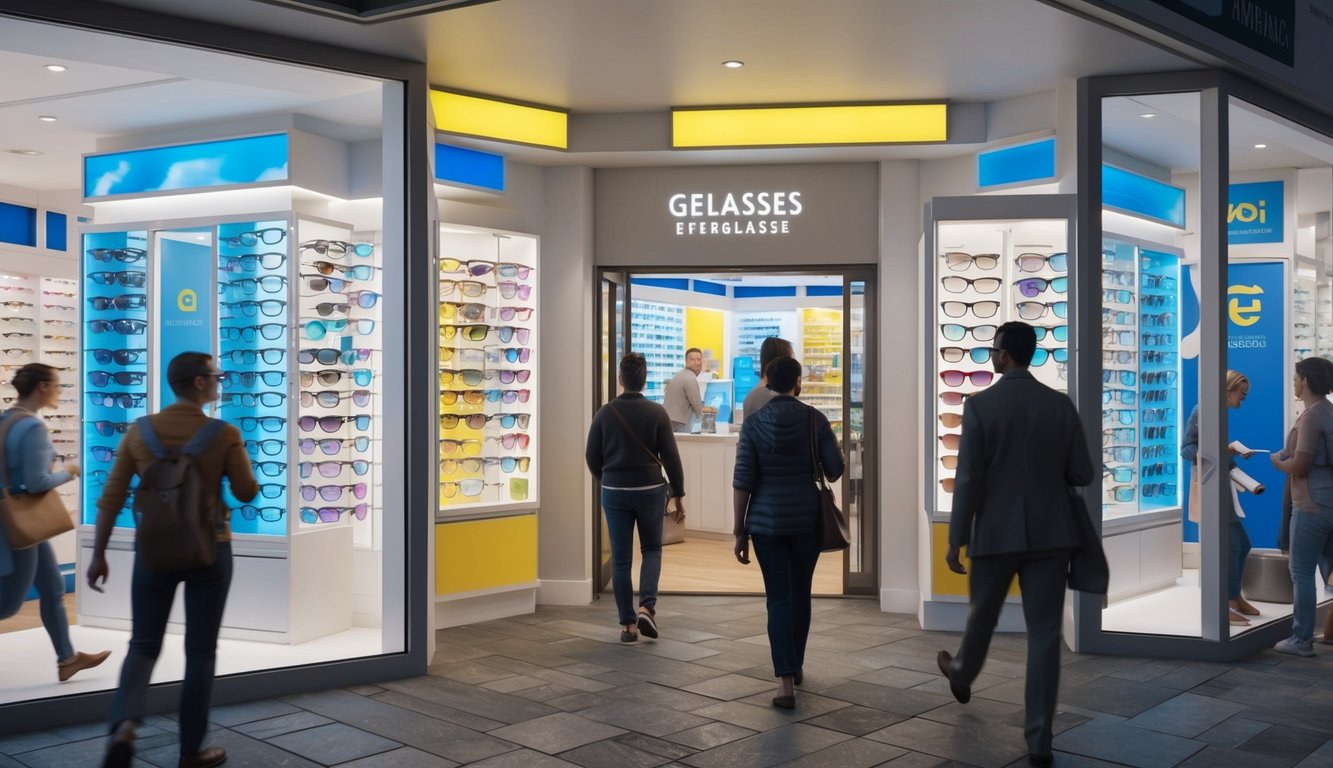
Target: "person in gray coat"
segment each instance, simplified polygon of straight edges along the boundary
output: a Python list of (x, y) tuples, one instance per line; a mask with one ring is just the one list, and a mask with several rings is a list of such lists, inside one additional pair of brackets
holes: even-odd
[(1052, 725), (1057, 701), (1063, 606), (1071, 552), (1079, 542), (1070, 488), (1091, 483), (1094, 470), (1078, 413), (1069, 397), (1038, 382), (1027, 370), (1037, 345), (1033, 327), (1021, 322), (1007, 322), (998, 328), (990, 349), (993, 369), (1002, 376), (995, 384), (965, 402), (949, 532), (948, 567), (957, 574), (967, 573), (960, 559), (960, 548), (967, 547), (971, 561), (969, 614), (957, 657), (941, 650), (936, 661), (960, 704), (970, 700), (970, 687), (982, 668), (997, 621), (1015, 574), (1019, 580), (1028, 637), (1025, 732), (1031, 765), (1052, 764)]
[(842, 455), (828, 420), (820, 411), (796, 399), (800, 391), (801, 364), (790, 357), (780, 357), (767, 367), (768, 387), (778, 395), (742, 424), (733, 479), (735, 555), (739, 562), (746, 565), (751, 541), (763, 575), (767, 605), (767, 629), (775, 676), (781, 680), (781, 692), (771, 700), (775, 707), (792, 710), (795, 706), (794, 686), (802, 682), (804, 654), (810, 626), (813, 575), (820, 552), (817, 529), (820, 504), (815, 480), (812, 441), (818, 446), (819, 461), (827, 479), (837, 481), (845, 470)]

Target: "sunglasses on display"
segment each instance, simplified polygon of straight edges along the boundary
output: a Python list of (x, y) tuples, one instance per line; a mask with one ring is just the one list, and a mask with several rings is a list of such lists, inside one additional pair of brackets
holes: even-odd
[(939, 414), (938, 418), (941, 425), (947, 428), (955, 428), (961, 426), (962, 420), (962, 414), (946, 412)]
[(457, 453), (467, 456), (475, 456), (480, 454), (482, 447), (482, 441), (474, 439), (440, 439), (439, 444), (440, 456), (448, 456)]
[(363, 361), (368, 360), (373, 350), (367, 348), (354, 348), (343, 350), (332, 348), (319, 348), (315, 349), (303, 349), (298, 352), (298, 359), (301, 364), (309, 364), (318, 363), (328, 365), (337, 364), (340, 360), (345, 364), (351, 365), (359, 360)]
[(1137, 381), (1137, 374), (1133, 371), (1128, 370), (1106, 369), (1102, 371), (1103, 384), (1118, 383), (1122, 386), (1129, 387), (1135, 386)]
[(484, 491), (486, 487), (499, 487), (500, 483), (487, 483), (480, 479), (468, 479), (459, 481), (447, 481), (440, 484), (441, 494), (446, 498), (453, 498), (457, 496), (468, 498), (479, 497)]
[(1148, 333), (1146, 332), (1141, 335), (1143, 345), (1148, 346), (1172, 346), (1175, 342), (1175, 338), (1174, 334), (1166, 333)]
[(1120, 444), (1129, 444), (1137, 442), (1136, 437), (1136, 430), (1133, 428), (1113, 428), (1102, 430), (1102, 441), (1103, 447), (1108, 447)]
[(937, 439), (939, 440), (944, 448), (948, 450), (958, 450), (961, 443), (961, 434), (949, 434), (939, 435)]
[(1067, 342), (1068, 338), (1068, 325), (1054, 325), (1052, 326), (1033, 326), (1037, 341), (1044, 341), (1049, 333), (1056, 342)]
[(497, 436), (489, 436), (484, 439), (499, 443), (504, 449), (512, 449), (516, 447), (520, 449), (526, 449), (530, 446), (531, 439), (530, 435), (523, 433), (508, 433)]
[(946, 276), (941, 281), (941, 286), (947, 291), (953, 293), (962, 293), (970, 289), (982, 294), (989, 294), (997, 292), (1003, 283), (999, 278), (987, 277), (972, 279), (956, 276)]
[(286, 254), (279, 252), (265, 252), (267, 253), (249, 254), (222, 257), (225, 262), (224, 270), (230, 272), (256, 272), (260, 269), (271, 270), (279, 268), (286, 263)]
[(939, 353), (941, 357), (945, 362), (956, 363), (960, 362), (966, 357), (970, 357), (973, 362), (980, 363), (984, 363), (990, 359), (990, 348), (984, 347), (975, 347), (970, 349), (950, 346), (940, 348)]
[(988, 386), (994, 378), (994, 373), (990, 371), (975, 371), (945, 370), (938, 373), (941, 379), (947, 386), (960, 386), (965, 380), (976, 386)]
[(1109, 448), (1103, 447), (1103, 460), (1108, 462), (1112, 461), (1119, 462), (1131, 462), (1135, 460), (1136, 448), (1127, 446), (1120, 446)]
[(475, 386), (481, 383), (485, 377), (485, 372), (477, 369), (467, 369), (463, 370), (443, 370), (439, 372), (438, 377), (439, 384), (442, 386), (453, 384), (456, 380), (470, 386)]
[(327, 317), (335, 313), (346, 314), (350, 311), (351, 305), (347, 303), (335, 302), (323, 302), (315, 305), (315, 312), (322, 317)]
[(345, 377), (350, 377), (355, 384), (364, 387), (369, 385), (373, 378), (373, 372), (368, 369), (355, 369), (349, 372), (335, 369), (324, 369), (317, 371), (301, 371), (300, 376), (300, 383), (302, 387), (313, 387), (316, 381), (323, 385), (328, 386), (336, 385)]
[(1033, 277), (1021, 279), (1015, 282), (1015, 286), (1021, 295), (1030, 298), (1035, 297), (1049, 288), (1056, 293), (1067, 293), (1068, 277), (1059, 277), (1052, 279)]
[(963, 252), (955, 251), (941, 255), (948, 268), (955, 271), (963, 271), (975, 267), (982, 270), (993, 269), (999, 265), (1000, 255), (995, 253), (971, 254)]
[(93, 348), (88, 350), (98, 364), (106, 365), (112, 364), (127, 365), (138, 363), (146, 352), (146, 350), (120, 349), (115, 350), (98, 348)]
[(487, 399), (485, 390), (446, 390), (440, 392), (440, 404), (445, 407), (454, 405), (461, 399), (465, 404), (478, 405), (484, 403)]
[(363, 521), (368, 513), (368, 505), (363, 503), (348, 507), (322, 507), (318, 508), (302, 507), (300, 511), (300, 518), (303, 523), (311, 524), (324, 523), (337, 523), (344, 514), (350, 514), (358, 520)]
[(439, 465), (440, 473), (444, 475), (467, 474), (474, 474), (482, 471), (486, 464), (487, 459), (477, 458), (466, 458), (462, 459), (444, 459), (440, 460)]
[(1174, 399), (1175, 395), (1171, 390), (1160, 389), (1162, 390), (1144, 390), (1140, 396), (1144, 402), (1163, 402), (1169, 399)]
[(252, 462), (252, 466), (258, 474), (268, 477), (278, 477), (286, 471), (287, 464), (282, 462), (263, 461)]
[(137, 408), (143, 405), (146, 399), (147, 395), (143, 393), (116, 393), (91, 391), (87, 393), (91, 405), (101, 407)]
[(961, 405), (968, 397), (972, 396), (972, 393), (965, 393), (950, 391), (940, 393), (939, 398), (941, 402), (947, 405)]
[(346, 296), (351, 304), (364, 309), (373, 308), (379, 301), (381, 294), (377, 292), (369, 290), (347, 291)]
[(484, 320), (486, 305), (477, 303), (443, 302), (439, 306), (439, 319), (443, 321), (456, 319), (460, 317), (464, 320), (471, 321)]
[(1177, 469), (1177, 465), (1173, 463), (1158, 462), (1142, 467), (1142, 473), (1144, 477), (1156, 477), (1164, 475), (1174, 475)]
[(1028, 273), (1040, 272), (1046, 266), (1057, 272), (1067, 272), (1068, 262), (1068, 254), (1063, 252), (1046, 255), (1028, 252), (1020, 254), (1015, 258), (1015, 262), (1020, 271)]
[(493, 309), (493, 315), (504, 321), (508, 321), (517, 320), (521, 322), (531, 320), (534, 309), (530, 307), (513, 307), (507, 306)]
[(298, 448), (303, 455), (313, 455), (317, 447), (325, 455), (336, 455), (349, 446), (356, 452), (364, 452), (369, 449), (370, 439), (365, 436), (359, 436), (352, 438), (327, 438), (323, 439), (303, 438), (298, 442)]
[(1136, 401), (1137, 392), (1132, 389), (1104, 389), (1102, 395), (1103, 404), (1109, 404), (1114, 401), (1124, 405), (1133, 405)]
[(303, 478), (309, 478), (316, 470), (321, 477), (329, 478), (338, 477), (344, 470), (351, 469), (356, 476), (363, 476), (369, 472), (370, 462), (363, 460), (347, 461), (300, 462), (298, 466), (299, 476)]
[(1141, 297), (1141, 302), (1144, 307), (1159, 308), (1171, 308), (1176, 306), (1176, 300), (1174, 295), (1159, 295), (1145, 295)]
[(219, 239), (223, 244), (235, 247), (242, 246), (249, 247), (259, 244), (274, 245), (283, 241), (288, 236), (285, 228), (274, 227), (250, 231), (244, 231), (231, 236), (224, 236)]
[(998, 312), (1000, 304), (996, 301), (963, 302), (957, 301), (947, 301), (940, 304), (942, 310), (945, 315), (952, 318), (961, 318), (970, 310), (974, 316), (981, 318), (987, 318), (995, 316)]
[(1159, 371), (1155, 372), (1145, 372), (1142, 377), (1145, 384), (1152, 385), (1171, 385), (1175, 383), (1177, 379), (1177, 373), (1174, 371)]
[(221, 353), (219, 357), (226, 358), (229, 362), (250, 365), (261, 361), (265, 364), (274, 365), (281, 363), (284, 359), (286, 354), (286, 348), (267, 348), (258, 350), (231, 350)]
[(88, 254), (97, 261), (104, 262), (118, 261), (122, 263), (136, 263), (146, 258), (147, 252), (142, 249), (127, 247), (123, 248), (97, 248), (89, 250)]
[(337, 320), (309, 320), (303, 326), (303, 330), (307, 338), (311, 340), (321, 340), (330, 332), (339, 333), (346, 329), (349, 323), (354, 323), (354, 332), (363, 335), (373, 332), (376, 322), (372, 319), (359, 319), (355, 320), (339, 319)]
[(1124, 305), (1132, 303), (1133, 297), (1133, 292), (1126, 290), (1119, 290), (1109, 289), (1103, 291), (1102, 295), (1103, 303)]
[(1034, 351), (1033, 357), (1031, 361), (1031, 365), (1038, 366), (1044, 365), (1049, 359), (1053, 359), (1058, 363), (1067, 363), (1068, 359), (1068, 349), (1049, 349), (1037, 347)]
[(92, 320), (88, 323), (90, 332), (97, 334), (111, 331), (121, 335), (141, 335), (145, 333), (148, 325), (145, 320), (123, 319), (108, 320)]
[(99, 271), (88, 273), (87, 277), (95, 283), (105, 286), (118, 285), (125, 287), (139, 288), (146, 286), (146, 272), (128, 270), (126, 271)]
[(261, 393), (231, 393), (222, 395), (221, 401), (223, 405), (235, 407), (237, 406), (250, 408), (258, 406), (267, 407), (279, 407), (283, 405), (287, 397), (285, 393), (271, 392)]
[(88, 304), (98, 311), (105, 309), (142, 309), (148, 305), (148, 296), (143, 293), (125, 293), (125, 296), (116, 296), (109, 299), (99, 296), (88, 297)]
[(361, 500), (365, 498), (368, 486), (364, 483), (342, 485), (324, 485), (320, 486), (306, 485), (301, 485), (301, 497), (307, 501), (314, 501), (317, 497), (327, 501), (338, 501), (346, 492), (351, 492), (354, 498)]
[(1147, 426), (1143, 428), (1145, 439), (1150, 440), (1175, 440), (1175, 426)]
[(368, 414), (349, 416), (301, 416), (298, 420), (298, 426), (302, 432), (312, 432), (317, 426), (327, 433), (333, 433), (342, 429), (344, 425), (349, 424), (353, 425), (355, 429), (363, 431), (369, 428), (371, 419)]
[(1112, 423), (1118, 420), (1121, 425), (1134, 425), (1136, 413), (1134, 409), (1107, 409), (1103, 408), (1103, 415), (1104, 423)]
[(146, 373), (125, 371), (116, 372), (96, 371), (89, 371), (87, 375), (88, 381), (92, 386), (101, 387), (113, 382), (120, 385), (135, 385), (142, 384), (146, 378)]
[(1135, 499), (1136, 487), (1129, 485), (1120, 485), (1106, 488), (1105, 493), (1106, 498), (1111, 499), (1118, 503), (1126, 503), (1131, 502)]
[(279, 507), (258, 507), (246, 504), (239, 507), (239, 511), (243, 519), (248, 520), (252, 520), (259, 519), (265, 522), (278, 522), (282, 520), (286, 513), (285, 508)]
[(286, 445), (285, 441), (277, 439), (264, 439), (260, 440), (246, 439), (244, 443), (245, 448), (252, 456), (261, 454), (269, 456), (274, 456), (279, 455), (285, 449)]
[(274, 294), (283, 292), (287, 285), (287, 278), (279, 275), (266, 275), (261, 277), (239, 278), (218, 285), (224, 291), (228, 289), (238, 290), (242, 295), (255, 295), (262, 289), (265, 293)]
[(444, 414), (439, 417), (441, 427), (445, 429), (452, 429), (462, 423), (467, 427), (473, 429), (482, 429), (488, 422), (497, 421), (503, 429), (510, 429), (516, 425), (521, 429), (527, 429), (531, 418), (530, 414), (476, 414), (464, 415)]
[(302, 242), (300, 246), (300, 250), (310, 250), (321, 255), (328, 255), (336, 257), (350, 252), (359, 257), (366, 258), (372, 256), (374, 252), (374, 245), (370, 243), (353, 243), (345, 241), (320, 239)]
[(31, 332), (5, 332), (0, 334), (5, 338), (28, 338), (36, 336)]
[(1135, 284), (1135, 277), (1133, 272), (1127, 272), (1110, 269), (1102, 269), (1102, 277), (1103, 287), (1115, 285), (1133, 287)]
[(304, 281), (307, 288), (314, 292), (321, 292), (326, 291), (336, 293), (341, 293), (345, 288), (347, 284), (346, 280), (340, 278), (326, 277), (315, 275), (306, 275), (304, 274), (300, 276)]
[(272, 299), (246, 300), (234, 302), (220, 302), (219, 306), (229, 311), (234, 311), (245, 317), (256, 317), (260, 314), (269, 317), (275, 317), (281, 314), (287, 305), (287, 301)]
[(325, 390), (317, 392), (302, 391), (299, 396), (299, 400), (302, 407), (309, 407), (317, 403), (321, 406), (328, 407), (334, 407), (339, 405), (345, 400), (350, 399), (355, 406), (363, 407), (369, 404), (371, 393), (367, 390), (356, 390), (349, 392), (343, 392), (331, 390)]
[(102, 463), (110, 462), (116, 458), (118, 451), (112, 448), (101, 446), (95, 446), (90, 449), (90, 454), (95, 461)]
[(1134, 361), (1137, 353), (1133, 351), (1125, 350), (1107, 350), (1102, 353), (1103, 364), (1127, 364)]
[(485, 324), (475, 324), (471, 325), (441, 325), (439, 330), (441, 338), (446, 341), (453, 340), (456, 335), (471, 341), (481, 341), (485, 340), (492, 326)]
[(1173, 422), (1176, 417), (1176, 412), (1174, 408), (1147, 408), (1142, 411), (1141, 415), (1144, 424), (1157, 424), (1169, 422)]
[(948, 341), (961, 341), (969, 332), (976, 341), (984, 342), (993, 340), (998, 326), (991, 325), (966, 326), (958, 324), (943, 324), (939, 326), (942, 334)]
[(1020, 302), (1015, 306), (1021, 319), (1028, 320), (1034, 320), (1043, 317), (1049, 313), (1053, 313), (1057, 317), (1062, 319), (1067, 318), (1068, 306), (1068, 301), (1058, 301), (1054, 302)]
[(1128, 483), (1133, 481), (1135, 474), (1134, 469), (1129, 467), (1104, 467), (1103, 474), (1104, 477), (1110, 477), (1114, 482), (1123, 483)]
[(501, 348), (497, 354), (501, 356), (509, 363), (529, 363), (531, 354), (531, 348), (520, 348), (511, 347), (507, 348)]
[(1175, 278), (1163, 275), (1144, 275), (1143, 279), (1145, 287), (1156, 289), (1174, 290), (1177, 286), (1177, 282)]
[(1118, 330), (1111, 328), (1107, 328), (1102, 330), (1103, 343), (1108, 344), (1113, 344), (1125, 346), (1130, 346), (1134, 344), (1136, 340), (1136, 336), (1134, 332), (1129, 330)]
[(943, 455), (939, 457), (939, 462), (944, 469), (956, 469), (958, 464), (958, 454), (949, 454), (947, 455)]
[(287, 489), (287, 485), (276, 483), (262, 483), (258, 485), (260, 497), (271, 499), (279, 498), (284, 495)]
[(943, 478), (938, 481), (943, 490), (947, 493), (953, 493), (955, 485), (955, 478), (949, 477), (951, 478)]
[(520, 300), (527, 300), (531, 297), (532, 285), (521, 284), (511, 281), (501, 281), (496, 284), (496, 288), (499, 292), (502, 298), (507, 299), (517, 298)]
[(485, 378), (489, 380), (494, 380), (498, 379), (502, 384), (520, 383), (526, 383), (530, 378), (532, 371), (528, 369), (509, 370), (505, 369), (498, 370), (490, 369), (485, 372)]
[(7, 348), (0, 350), (0, 352), (10, 357), (22, 357), (33, 352), (32, 348)]
[(466, 297), (482, 297), (491, 287), (481, 282), (465, 280), (461, 281), (442, 279), (438, 283), (441, 296), (451, 295), (456, 292)]
[(102, 436), (109, 437), (119, 434), (124, 434), (128, 429), (131, 423), (129, 422), (120, 422), (100, 420), (90, 422), (96, 433)]
[(260, 430), (270, 433), (275, 433), (284, 429), (287, 422), (286, 418), (274, 416), (250, 417), (246, 416), (239, 419), (240, 428), (244, 432), (253, 432)]
[(372, 278), (375, 270), (380, 268), (370, 265), (363, 265), (345, 266), (326, 261), (314, 261), (309, 265), (314, 267), (320, 275), (330, 276), (336, 271), (342, 274), (347, 279), (367, 280)]
[(234, 327), (224, 327), (220, 328), (222, 339), (229, 341), (240, 341), (253, 342), (260, 338), (267, 340), (279, 340), (286, 330), (286, 325), (279, 323), (266, 323), (262, 324)]

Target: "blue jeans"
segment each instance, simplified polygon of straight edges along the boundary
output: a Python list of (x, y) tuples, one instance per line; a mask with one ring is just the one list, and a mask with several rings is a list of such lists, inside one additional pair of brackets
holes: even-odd
[(49, 542), (42, 542), (36, 546), (20, 550), (11, 550), (15, 570), (7, 576), (0, 578), (0, 619), (7, 618), (17, 613), (22, 606), (31, 587), (35, 586), (39, 596), (40, 617), (53, 645), (58, 661), (66, 660), (74, 655), (64, 603), (64, 578), (60, 571), (53, 549)]
[(1333, 511), (1325, 510), (1310, 512), (1297, 508), (1293, 508), (1291, 524), (1289, 565), (1293, 583), (1294, 598), (1293, 615), (1293, 637), (1305, 645), (1313, 640), (1316, 597), (1314, 579), (1315, 568), (1333, 558)]
[(601, 499), (611, 545), (613, 590), (621, 626), (635, 624), (637, 620), (633, 599), (633, 587), (631, 575), (634, 527), (638, 526), (641, 556), (639, 591), (639, 605), (655, 611), (660, 574), (664, 512), (668, 490), (665, 485), (658, 488), (632, 491), (602, 488)]
[(122, 721), (142, 722), (150, 677), (159, 655), (178, 583), (185, 583), (185, 668), (179, 713), (181, 756), (192, 757), (198, 753), (205, 733), (215, 667), (217, 640), (232, 576), (231, 544), (219, 542), (215, 562), (211, 567), (171, 572), (153, 572), (143, 567), (141, 558), (136, 556), (132, 580), (132, 636), (112, 704), (111, 727), (113, 731)]
[(767, 629), (775, 677), (792, 675), (802, 671), (804, 657), (811, 620), (811, 600), (813, 576), (820, 552), (816, 536), (812, 533), (807, 536), (770, 536), (755, 534), (750, 537), (764, 580), (767, 603)]
[(1241, 597), (1242, 578), (1248, 555), (1251, 550), (1251, 541), (1241, 519), (1237, 518), (1230, 523), (1228, 574), (1228, 598), (1233, 600)]

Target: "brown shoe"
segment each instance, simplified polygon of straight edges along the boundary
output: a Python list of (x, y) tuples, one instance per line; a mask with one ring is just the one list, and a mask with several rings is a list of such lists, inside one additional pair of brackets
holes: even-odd
[(1261, 612), (1246, 600), (1242, 596), (1233, 602), (1232, 609), (1245, 616), (1258, 616)]
[(65, 682), (80, 671), (98, 666), (104, 662), (110, 655), (111, 651), (103, 651), (95, 654), (90, 654), (78, 652), (69, 660), (58, 663), (58, 677), (61, 682)]
[(224, 749), (220, 747), (208, 747), (190, 758), (181, 757), (178, 764), (179, 768), (211, 768), (224, 764), (227, 760), (227, 755)]

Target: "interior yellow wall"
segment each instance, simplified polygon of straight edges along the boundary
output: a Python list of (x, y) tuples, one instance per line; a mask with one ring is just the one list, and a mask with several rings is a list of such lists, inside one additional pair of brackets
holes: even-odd
[(535, 515), (528, 514), (510, 517), (440, 524), (436, 524), (436, 594), (441, 595), (461, 593), (532, 582), (537, 579), (537, 527)]
[[(697, 347), (707, 354), (711, 349), (711, 356), (725, 368), (726, 362), (726, 351), (724, 347), (724, 316), (722, 310), (687, 307), (685, 321), (686, 348)], [(727, 376), (725, 371), (719, 371), (719, 377)]]
[[(948, 568), (945, 559), (948, 549), (948, 523), (933, 523), (931, 527), (931, 590), (934, 596), (952, 596), (967, 597), (969, 593), (968, 586), (968, 576), (954, 573)], [(1020, 595), (1017, 578), (1010, 585), (1009, 595), (1016, 598)], [(970, 566), (970, 560), (964, 547), (962, 554), (962, 561), (966, 569)]]

